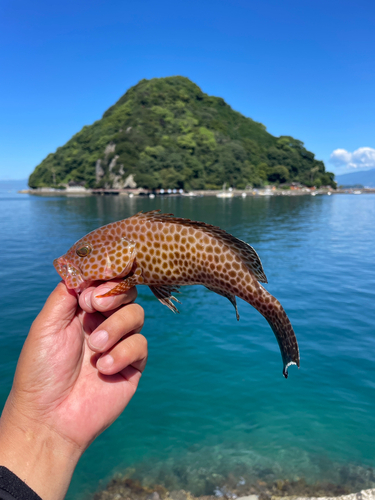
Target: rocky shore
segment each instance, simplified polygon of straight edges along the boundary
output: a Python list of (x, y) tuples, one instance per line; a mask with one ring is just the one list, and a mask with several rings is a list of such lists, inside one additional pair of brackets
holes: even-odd
[(278, 471), (272, 465), (256, 464), (250, 467), (240, 462), (234, 463), (231, 471), (224, 472), (221, 467), (201, 466), (197, 462), (183, 465), (179, 462), (169, 463), (168, 468), (159, 467), (156, 475), (152, 468), (158, 464), (152, 464), (128, 468), (112, 477), (108, 484), (93, 495), (90, 500), (291, 500), (322, 499), (326, 500), (334, 498), (342, 500), (375, 500), (375, 468), (353, 464), (331, 464), (332, 469), (331, 474), (325, 475), (322, 471), (308, 481), (304, 476), (297, 476), (293, 472), (289, 477)]
[(229, 479), (229, 484), (215, 489), (211, 495), (194, 496), (189, 492), (182, 489), (169, 491), (162, 485), (144, 486), (136, 480), (119, 475), (111, 480), (105, 489), (94, 494), (91, 500), (220, 500), (334, 500), (375, 500), (375, 488), (360, 491), (356, 493), (349, 493), (350, 488), (326, 483), (308, 484), (302, 479), (294, 481), (276, 481), (272, 483), (260, 480), (248, 485), (243, 477), (236, 481)]

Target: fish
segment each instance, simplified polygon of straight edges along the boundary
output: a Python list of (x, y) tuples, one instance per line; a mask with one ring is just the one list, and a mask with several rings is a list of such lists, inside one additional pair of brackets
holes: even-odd
[(105, 297), (124, 293), (132, 287), (138, 285), (147, 285), (160, 302), (176, 313), (178, 310), (174, 302), (181, 303), (173, 294), (180, 293), (180, 287), (186, 285), (203, 285), (208, 289), (228, 299), (234, 307), (237, 320), (239, 319), (236, 297), (241, 298), (260, 312), (267, 321), (273, 331), (279, 346), (283, 363), (283, 375), (287, 379), (289, 366), (294, 365), (300, 366), (300, 358), (297, 340), (289, 318), (278, 300), (269, 293), (260, 283), (268, 283), (260, 259), (253, 247), (218, 227), (202, 222), (176, 217), (172, 214), (162, 214), (158, 209), (147, 212), (140, 212), (128, 218), (105, 225), (91, 232), (79, 240), (62, 256), (54, 260), (54, 267), (68, 288), (80, 293), (94, 281), (123, 278), (113, 289), (100, 296)]

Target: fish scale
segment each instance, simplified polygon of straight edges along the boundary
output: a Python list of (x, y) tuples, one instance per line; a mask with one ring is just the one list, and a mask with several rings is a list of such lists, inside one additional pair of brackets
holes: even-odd
[(171, 214), (160, 214), (158, 210), (144, 213), (140, 212), (129, 218), (106, 225), (91, 232), (73, 245), (66, 254), (54, 261), (54, 266), (69, 288), (73, 288), (79, 293), (93, 281), (120, 278), (125, 279), (103, 296), (118, 295), (137, 285), (148, 285), (157, 298), (174, 312), (178, 312), (174, 303), (179, 301), (171, 294), (179, 292), (179, 286), (202, 284), (210, 290), (229, 299), (235, 308), (237, 320), (239, 318), (236, 301), (236, 297), (243, 299), (259, 311), (269, 323), (278, 341), (283, 361), (283, 374), (287, 378), (289, 365), (296, 364), (299, 368), (299, 349), (291, 323), (279, 301), (265, 290), (259, 282), (267, 282), (259, 256), (251, 246), (219, 228), (208, 224), (175, 217)]

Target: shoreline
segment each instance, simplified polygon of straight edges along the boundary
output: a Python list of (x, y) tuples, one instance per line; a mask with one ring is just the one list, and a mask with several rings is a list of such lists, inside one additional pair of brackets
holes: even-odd
[(244, 190), (233, 189), (232, 191), (208, 190), (197, 190), (184, 193), (153, 192), (142, 189), (90, 189), (73, 187), (62, 190), (51, 188), (26, 189), (17, 192), (21, 194), (28, 194), (38, 196), (72, 196), (76, 197), (89, 196), (112, 196), (139, 197), (188, 197), (192, 198), (201, 197), (212, 196), (225, 199), (230, 199), (236, 197), (240, 197), (244, 198), (248, 197), (293, 196), (310, 196), (340, 194), (352, 194), (356, 195), (363, 194), (375, 194), (375, 188), (367, 188), (329, 189), (312, 189), (308, 188), (294, 189), (274, 189), (268, 188)]

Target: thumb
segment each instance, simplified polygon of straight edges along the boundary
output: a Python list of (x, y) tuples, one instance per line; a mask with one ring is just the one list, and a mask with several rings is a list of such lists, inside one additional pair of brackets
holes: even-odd
[(70, 323), (74, 317), (78, 306), (78, 300), (75, 291), (67, 289), (64, 282), (60, 282), (48, 298), (42, 310), (36, 319), (30, 332), (31, 335), (38, 335), (38, 331), (42, 334), (47, 331), (50, 333), (54, 333), (66, 328)]

